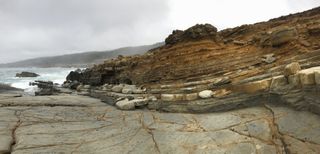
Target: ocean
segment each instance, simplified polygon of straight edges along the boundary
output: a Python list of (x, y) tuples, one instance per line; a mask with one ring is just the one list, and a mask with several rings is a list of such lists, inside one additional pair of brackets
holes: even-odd
[[(0, 83), (8, 84), (14, 87), (18, 88), (23, 89), (26, 91), (29, 89), (35, 88), (33, 86), (29, 86), (29, 82), (34, 82), (32, 81), (39, 80), (52, 81), (55, 83), (61, 84), (66, 80), (66, 76), (68, 75), (70, 71), (76, 70), (78, 68), (37, 68), (31, 67), (33, 68), (0, 68)], [(16, 73), (20, 73), (24, 71), (38, 73), (40, 76), (32, 78), (26, 77), (28, 78), (23, 78), (15, 77)]]

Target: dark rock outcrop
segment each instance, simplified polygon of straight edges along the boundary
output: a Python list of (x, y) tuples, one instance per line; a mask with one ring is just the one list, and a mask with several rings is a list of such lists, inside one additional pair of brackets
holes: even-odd
[(37, 77), (41, 75), (31, 72), (20, 72), (22, 73), (18, 73), (17, 72), (16, 77)]
[(202, 39), (207, 38), (215, 40), (217, 36), (217, 28), (209, 24), (198, 24), (184, 31), (178, 30), (174, 30), (171, 35), (170, 35), (165, 39), (165, 43), (168, 44), (172, 44), (170, 45), (176, 44), (176, 43), (185, 41), (190, 40)]
[(80, 69), (76, 69), (78, 70), (72, 71), (67, 75), (66, 80), (69, 81), (81, 81), (82, 75), (82, 71)]
[(36, 86), (40, 89), (39, 90), (35, 92), (36, 97), (37, 96), (41, 96), (52, 95), (57, 92), (59, 92), (59, 91), (52, 81), (46, 81), (36, 80), (35, 82), (31, 82), (28, 84), (32, 86)]
[(19, 91), (24, 91), (21, 89), (19, 89), (11, 86), (7, 84), (0, 83), (0, 93), (5, 92), (7, 92), (12, 91), (10, 92)]

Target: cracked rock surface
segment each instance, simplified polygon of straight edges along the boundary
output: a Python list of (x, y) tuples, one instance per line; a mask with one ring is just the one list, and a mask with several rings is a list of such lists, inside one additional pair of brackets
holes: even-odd
[(13, 95), (0, 95), (0, 153), (26, 154), (31, 153), (57, 153), (61, 154), (76, 153), (140, 153), (234, 153), (241, 154), (256, 153), (261, 154), (280, 153), (320, 153), (320, 116), (304, 111), (296, 111), (290, 108), (278, 106), (267, 105), (223, 112), (200, 114), (163, 113), (147, 110), (121, 111), (100, 101), (100, 100), (82, 96), (71, 95), (59, 96), (17, 97)]

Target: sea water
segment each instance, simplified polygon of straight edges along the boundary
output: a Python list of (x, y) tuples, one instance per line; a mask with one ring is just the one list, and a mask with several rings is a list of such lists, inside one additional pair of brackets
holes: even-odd
[[(73, 70), (76, 70), (76, 68), (0, 68), (0, 83), (8, 84), (14, 87), (18, 88), (23, 89), (28, 92), (28, 89), (31, 89), (35, 87), (29, 85), (29, 82), (34, 82), (32, 81), (39, 80), (52, 81), (55, 83), (61, 84), (66, 80), (66, 76)], [(35, 77), (24, 77), (18, 78), (20, 77), (15, 77), (16, 73), (20, 73), (24, 71), (31, 72), (39, 74), (41, 76)]]

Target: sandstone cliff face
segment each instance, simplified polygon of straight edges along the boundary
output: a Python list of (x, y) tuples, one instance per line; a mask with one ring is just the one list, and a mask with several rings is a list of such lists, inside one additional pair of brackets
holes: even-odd
[[(277, 70), (292, 61), (301, 61), (305, 58), (314, 55), (313, 59), (301, 63), (302, 67), (306, 68), (319, 64), (315, 50), (320, 49), (320, 35), (318, 35), (320, 27), (320, 8), (319, 8), (302, 13), (288, 16), (252, 25), (246, 25), (217, 32), (216, 28), (208, 24), (195, 26), (183, 31), (175, 30), (166, 40), (166, 45), (149, 51), (146, 55), (138, 56), (120, 57), (95, 66), (83, 73), (84, 76), (82, 81), (94, 84), (102, 85), (105, 83), (129, 83), (150, 85), (168, 83), (175, 83), (200, 80), (223, 76), (229, 76), (232, 83), (237, 83), (244, 79), (254, 76), (266, 74), (280, 74)], [(264, 56), (272, 53), (275, 59), (273, 63), (266, 63), (262, 60)]]
[[(206, 112), (226, 110), (253, 105), (257, 102), (267, 101), (276, 102), (283, 102), (291, 105), (298, 109), (307, 109), (320, 114), (319, 95), (319, 84), (305, 84), (296, 82), (309, 77), (311, 75), (296, 75), (288, 76), (285, 70), (286, 66), (294, 62), (298, 63), (301, 69), (305, 69), (320, 66), (320, 19), (320, 7), (304, 12), (282, 17), (265, 22), (218, 31), (214, 26), (208, 24), (202, 25), (196, 25), (184, 31), (176, 30), (166, 38), (166, 45), (151, 50), (146, 54), (139, 56), (118, 57), (88, 69), (78, 74), (77, 78), (81, 83), (96, 86), (107, 84), (134, 84), (146, 88), (146, 93), (154, 95), (160, 101), (154, 105), (154, 109), (176, 112)], [(199, 100), (198, 93), (205, 90), (211, 90), (214, 99)], [(292, 99), (297, 97), (301, 99)], [(282, 80), (284, 84), (280, 84)], [(287, 75), (284, 77), (278, 76)]]

